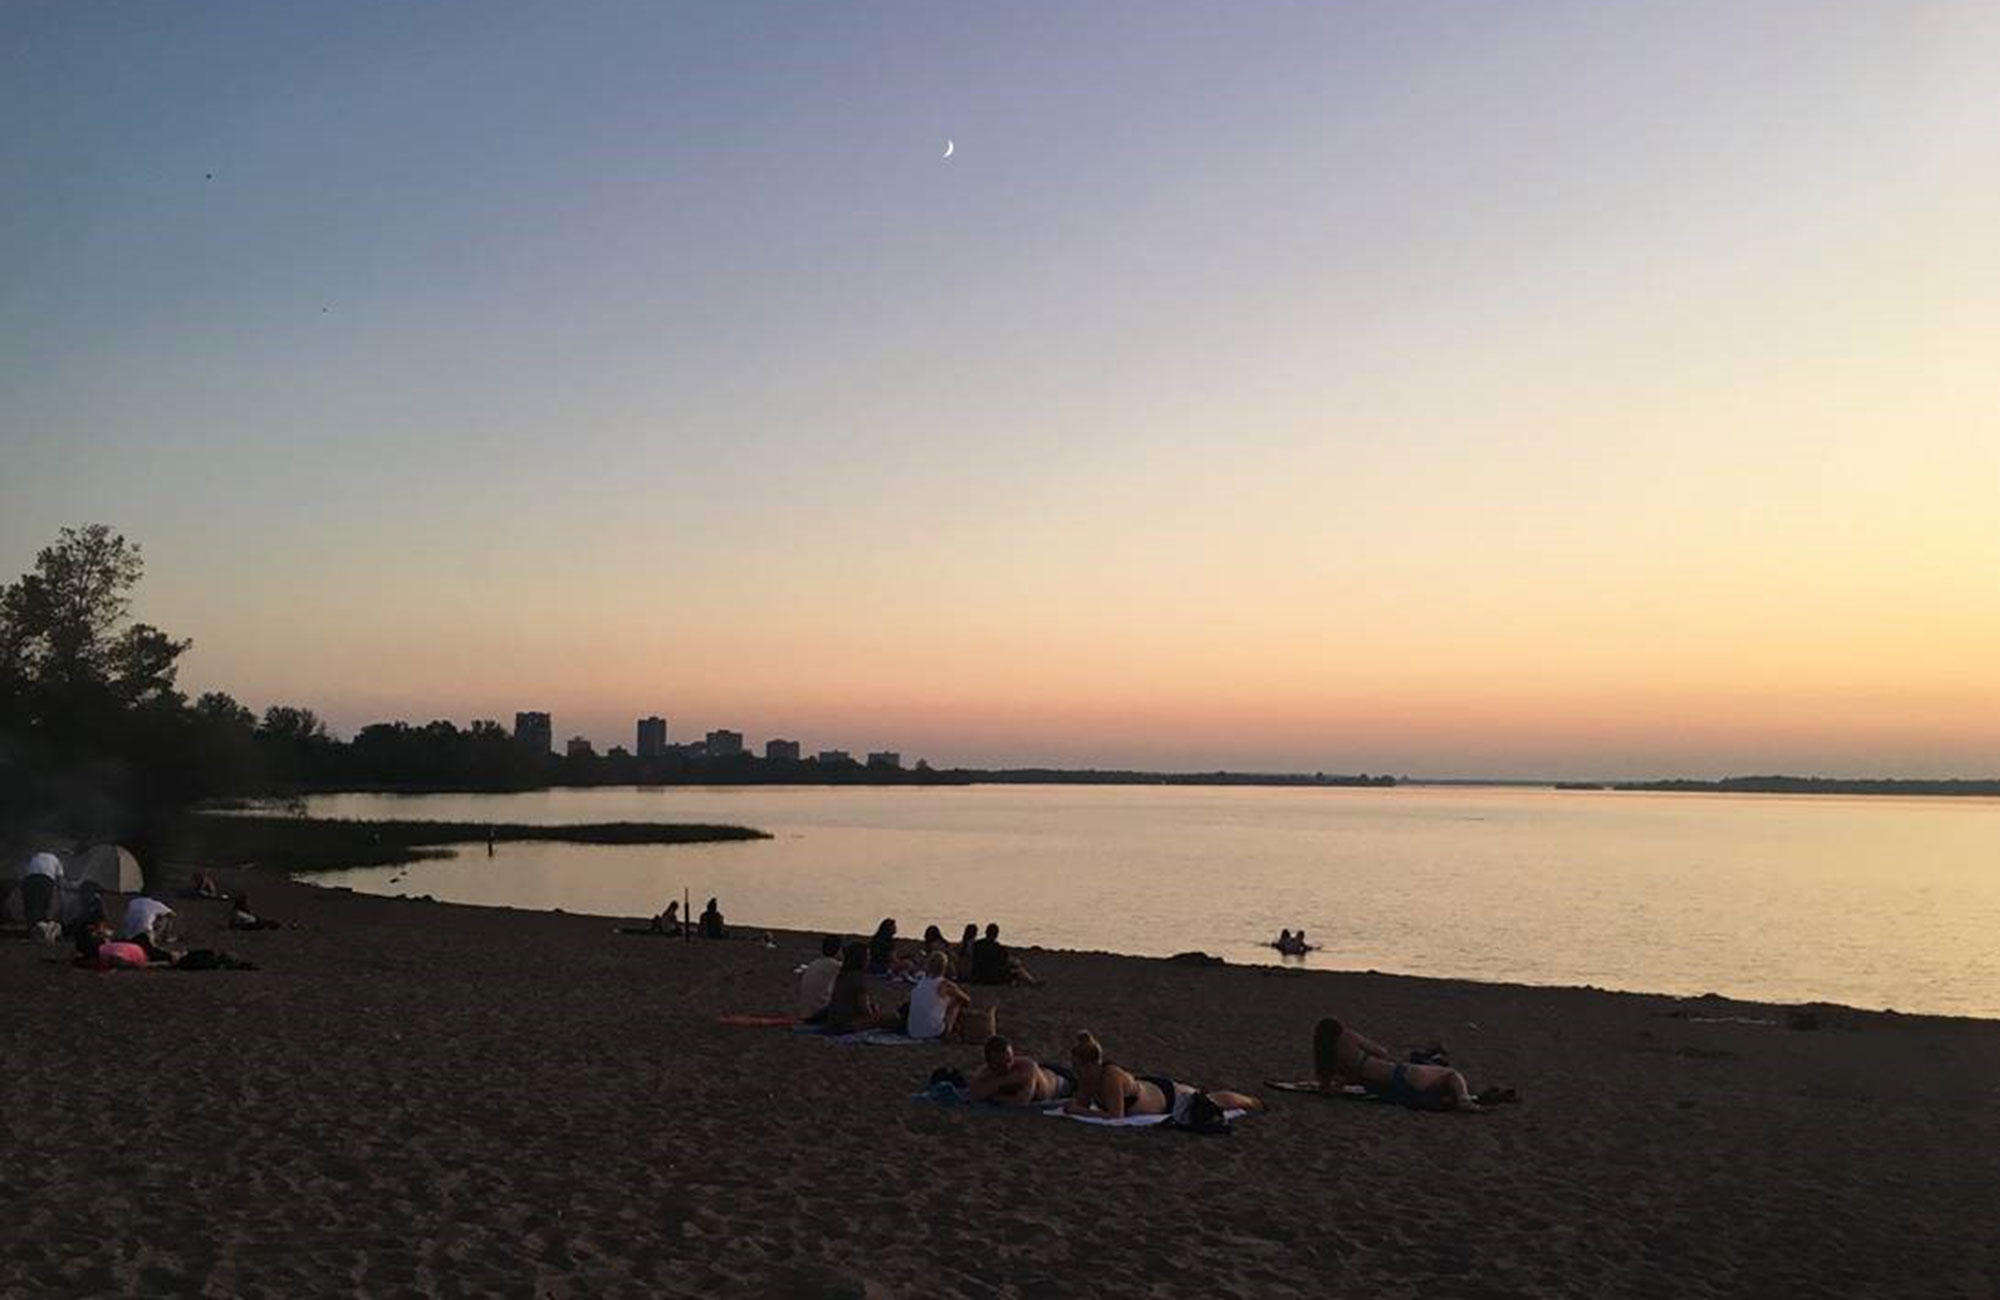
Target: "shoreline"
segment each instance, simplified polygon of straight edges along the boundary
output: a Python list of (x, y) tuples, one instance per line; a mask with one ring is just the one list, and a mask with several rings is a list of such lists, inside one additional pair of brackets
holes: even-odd
[[(1766, 998), (1709, 989), (1693, 993), (1586, 983), (1544, 983), (1356, 967), (1319, 966), (1277, 960), (1253, 961), (1216, 957), (1215, 962), (1236, 969), (1432, 981), (1480, 988), (1589, 993), (1609, 996), (1646, 998), (1681, 1004), (1707, 1002), (1788, 1012), (1798, 1010), (1905, 1019), (1929, 1019), (2000, 1024), (2000, 1012), (1989, 1014), (1862, 1006), (1821, 997)], [(281, 876), (300, 886), (376, 899), (420, 902), (442, 907), (497, 911), (523, 915), (597, 919), (607, 923), (642, 924), (649, 918), (637, 914), (623, 915), (443, 899), (424, 894), (378, 893), (349, 886), (324, 884), (314, 877), (335, 871), (384, 869), (395, 864), (348, 864)], [(1022, 950), (1052, 955), (1170, 963), (1178, 954), (1137, 953), (1105, 948), (1036, 946)], [(763, 932), (811, 945), (829, 930), (730, 922), (731, 931)], [(459, 843), (453, 847), (469, 850), (478, 846)], [(866, 931), (846, 936), (866, 940)], [(270, 869), (250, 867), (261, 875)], [(911, 936), (901, 935), (899, 941), (911, 942)]]
[[(220, 903), (175, 900), (188, 940), (255, 960), (259, 971), (90, 974), (34, 943), (0, 940), (14, 1029), (3, 1098), (15, 1119), (6, 1186), (22, 1212), (0, 1228), (0, 1293), (278, 1296), (515, 1294), (907, 1297), (1742, 1294), (1927, 1296), (1986, 1293), (2000, 1221), (1990, 1149), (2000, 1137), (2000, 1023), (1831, 1009), (1815, 1031), (1676, 1018), (1674, 998), (1378, 974), (1240, 966), (1020, 948), (1046, 987), (972, 990), (1025, 1052), (1056, 1059), (1076, 1030), (1091, 1029), (1123, 1063), (1205, 1086), (1248, 1089), (1308, 1073), (1312, 1024), (1334, 1014), (1392, 1045), (1444, 1043), (1474, 1084), (1518, 1087), (1523, 1101), (1483, 1115), (1441, 1115), (1282, 1093), (1227, 1138), (1116, 1129), (911, 1100), (936, 1065), (973, 1068), (976, 1046), (848, 1047), (782, 1031), (725, 1027), (718, 1015), (784, 1011), (817, 936), (774, 931), (776, 945), (614, 935), (616, 918), (370, 896), (251, 872), (221, 873), (292, 930), (231, 934)], [(1725, 1016), (1772, 1005), (1720, 1001)]]

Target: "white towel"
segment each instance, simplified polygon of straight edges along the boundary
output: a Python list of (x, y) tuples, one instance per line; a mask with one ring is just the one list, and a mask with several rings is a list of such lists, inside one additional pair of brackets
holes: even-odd
[[(1115, 1118), (1099, 1114), (1076, 1114), (1060, 1109), (1053, 1109), (1045, 1113), (1099, 1126), (1136, 1127), (1152, 1126), (1168, 1122), (1172, 1117), (1166, 1114), (1156, 1114)], [(1224, 1111), (1224, 1117), (1232, 1121), (1248, 1113), (1243, 1109), (1237, 1108)]]

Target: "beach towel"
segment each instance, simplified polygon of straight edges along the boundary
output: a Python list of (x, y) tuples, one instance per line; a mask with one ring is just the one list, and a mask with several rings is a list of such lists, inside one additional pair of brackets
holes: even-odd
[(1025, 1113), (1048, 1113), (1052, 1110), (1060, 1110), (1064, 1102), (1058, 1101), (1027, 1105), (989, 1100), (973, 1102), (967, 1089), (947, 1082), (938, 1082), (913, 1095), (911, 1100), (924, 1101), (951, 1106), (964, 1106), (972, 1109)]
[[(1114, 1118), (1096, 1114), (1074, 1114), (1058, 1107), (1044, 1113), (1094, 1125), (1116, 1127), (1150, 1127), (1170, 1123), (1175, 1117), (1167, 1114), (1157, 1114)], [(1224, 1120), (1232, 1121), (1249, 1113), (1242, 1108), (1232, 1108), (1222, 1112)]]

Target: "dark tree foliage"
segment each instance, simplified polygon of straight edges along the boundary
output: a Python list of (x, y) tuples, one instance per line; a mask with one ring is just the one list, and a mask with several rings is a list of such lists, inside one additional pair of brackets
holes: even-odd
[(316, 775), (317, 784), (340, 784), (399, 789), (467, 789), (500, 790), (529, 788), (547, 784), (547, 760), (524, 749), (494, 720), (475, 720), (463, 731), (450, 721), (438, 720), (417, 727), (401, 721), (377, 723), (360, 729), (346, 749)]
[(149, 625), (129, 621), (131, 592), (144, 572), (140, 548), (102, 524), (63, 529), (54, 544), (38, 553), (32, 570), (0, 591), (0, 831), (93, 837), (116, 835), (143, 848), (158, 832), (160, 818), (199, 792), (206, 778), (187, 761), (191, 717), (176, 683), (177, 663), (190, 644)]
[(156, 845), (195, 842), (182, 835), (188, 806), (212, 796), (290, 795), (315, 789), (510, 790), (562, 785), (684, 783), (945, 784), (1007, 780), (1386, 783), (1389, 778), (1153, 775), (1146, 773), (934, 770), (921, 761), (913, 770), (802, 760), (765, 760), (749, 754), (710, 756), (690, 747), (643, 759), (624, 752), (559, 757), (522, 746), (496, 721), (372, 724), (343, 744), (311, 708), (274, 704), (259, 716), (226, 693), (209, 691), (190, 704), (176, 687), (177, 664), (191, 643), (130, 618), (132, 594), (145, 572), (140, 548), (103, 524), (64, 529), (21, 578), (0, 589), (0, 853), (46, 837), (90, 842), (114, 838), (132, 847), (149, 873), (157, 865)]

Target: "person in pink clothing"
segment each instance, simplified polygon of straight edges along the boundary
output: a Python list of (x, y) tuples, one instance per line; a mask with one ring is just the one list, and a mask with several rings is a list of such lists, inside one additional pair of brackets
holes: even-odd
[(118, 969), (143, 969), (156, 963), (151, 962), (145, 949), (136, 943), (111, 940), (109, 923), (99, 920), (79, 929), (76, 941), (77, 955), (74, 963), (81, 968), (106, 971)]

